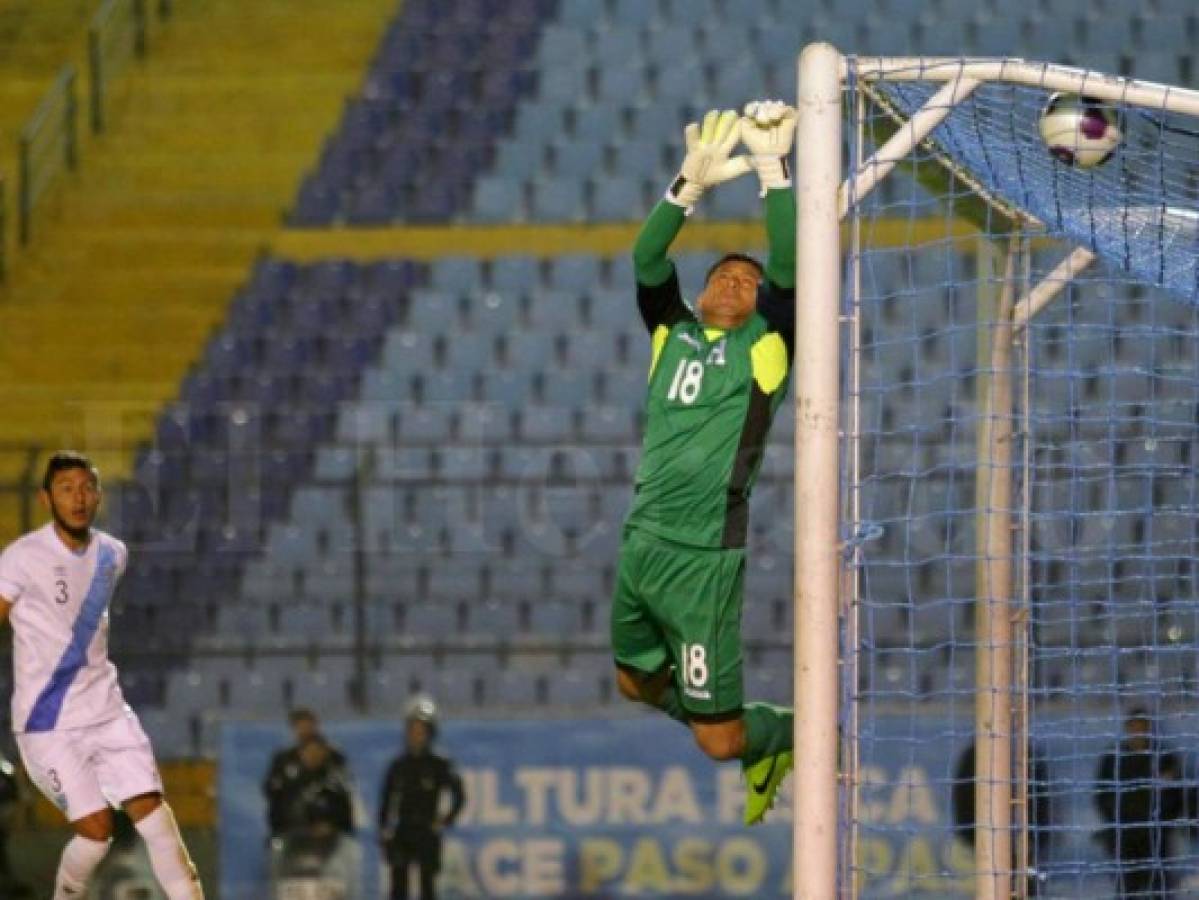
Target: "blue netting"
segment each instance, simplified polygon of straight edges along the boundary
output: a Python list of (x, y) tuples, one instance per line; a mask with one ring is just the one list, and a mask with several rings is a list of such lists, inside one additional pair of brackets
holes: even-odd
[[(1199, 148), (1186, 123), (1125, 108), (1126, 144), (1109, 163), (1087, 172), (1055, 163), (1037, 134), (1037, 118), (1049, 92), (985, 85), (936, 132), (936, 147), (919, 147), (872, 194), (850, 204), (863, 241), (848, 253), (844, 312), (847, 323), (847, 435), (843, 465), (848, 556), (857, 577), (855, 631), (846, 632), (845, 734), (852, 734), (858, 802), (845, 795), (855, 853), (849, 865), (862, 897), (967, 896), (973, 894), (972, 810), (977, 659), (990, 649), (979, 628), (979, 564), (996, 556), (978, 525), (987, 506), (975, 494), (987, 455), (979, 439), (987, 390), (1006, 377), (1012, 382), (1012, 497), (1006, 509), (1013, 535), (1014, 697), (1027, 699), (1028, 717), (1011, 724), (1028, 746), (1028, 872), (1012, 857), (1012, 882), (1046, 897), (1166, 896), (1194, 896), (1199, 886), (1199, 859), (1190, 837), (1199, 825), (1199, 766), (1186, 750), (1199, 742), (1199, 578), (1194, 561), (1199, 555), (1199, 311), (1190, 209), (1199, 206), (1189, 166)], [(1099, 260), (1037, 315), (1013, 346), (1010, 369), (997, 371), (984, 348), (1003, 333), (991, 305), (1006, 287), (1020, 297), (1079, 243), (1099, 251)], [(939, 156), (947, 156), (1000, 201), (1045, 221), (1049, 233), (1020, 238), (1011, 277), (1003, 269), (1011, 225), (994, 206), (964, 229), (960, 215), (980, 208), (965, 179), (951, 178), (931, 190)], [(871, 102), (861, 126), (867, 142), (858, 155), (850, 117), (850, 168), (870, 165), (871, 144), (894, 128), (890, 113)], [(1107, 759), (1136, 757), (1127, 731), (1133, 710), (1144, 710), (1151, 733), (1141, 777), (1111, 769)], [(876, 87), (896, 108), (910, 112), (938, 86), (891, 83)]]
[[(1051, 231), (1087, 247), (1144, 282), (1173, 290), (1194, 302), (1199, 302), (1199, 273), (1196, 262), (1199, 243), (1199, 132), (1169, 112), (1128, 107), (1120, 109), (1124, 138), (1114, 158), (1093, 169), (1071, 167), (1052, 158), (1038, 132), (1038, 119), (1050, 92), (1037, 88), (987, 83), (978, 88), (967, 103), (958, 106), (932, 136), (938, 146), (977, 177), (985, 188), (1041, 220)], [(889, 82), (878, 87), (907, 116), (922, 106), (941, 85), (927, 82)]]

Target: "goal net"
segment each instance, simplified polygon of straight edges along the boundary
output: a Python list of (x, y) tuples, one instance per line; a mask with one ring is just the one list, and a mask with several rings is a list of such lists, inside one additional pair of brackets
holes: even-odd
[[(1196, 546), (1199, 395), (1199, 93), (1024, 61), (843, 58), (825, 44), (807, 50), (800, 65), (799, 282), (803, 286), (797, 357), (797, 697), (796, 861), (796, 896), (1098, 896), (1199, 888), (1199, 858), (1189, 839), (1199, 820), (1190, 748), (1198, 735)], [(1052, 154), (1038, 127), (1054, 94), (1112, 122), (1114, 154), (1096, 166), (1073, 165)], [(819, 827), (834, 807), (838, 828), (832, 836)]]

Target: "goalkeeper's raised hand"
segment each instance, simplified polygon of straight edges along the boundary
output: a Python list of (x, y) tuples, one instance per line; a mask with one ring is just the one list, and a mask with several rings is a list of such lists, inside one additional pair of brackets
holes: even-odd
[(783, 101), (773, 100), (752, 101), (746, 105), (741, 123), (741, 138), (750, 155), (750, 163), (758, 175), (761, 186), (761, 195), (765, 196), (768, 190), (778, 188), (788, 188), (792, 185), (789, 164), (796, 126), (796, 111)]
[(748, 173), (751, 167), (745, 156), (730, 157), (741, 137), (742, 121), (733, 110), (711, 110), (705, 114), (702, 124), (692, 123), (686, 126), (684, 133), (687, 151), (680, 172), (667, 191), (665, 199), (690, 213), (706, 189)]

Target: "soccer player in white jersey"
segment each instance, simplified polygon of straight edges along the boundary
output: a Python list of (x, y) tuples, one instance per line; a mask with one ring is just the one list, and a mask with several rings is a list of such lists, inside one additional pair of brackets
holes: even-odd
[(122, 805), (145, 841), (153, 869), (169, 900), (203, 900), (203, 891), (169, 806), (164, 801), (162, 784), (149, 740), (132, 710), (125, 704), (115, 668), (107, 655), (108, 605), (128, 562), (125, 544), (93, 526), (101, 501), (100, 474), (86, 456), (60, 452), (48, 462), (40, 495), (52, 521), (9, 545), (0, 556), (0, 624), (9, 620), (14, 632), (14, 683), (12, 721), (20, 753), (31, 780), (65, 815), (75, 832), (60, 857), (53, 900), (84, 897), (91, 875), (106, 854), (113, 834), (112, 804)]

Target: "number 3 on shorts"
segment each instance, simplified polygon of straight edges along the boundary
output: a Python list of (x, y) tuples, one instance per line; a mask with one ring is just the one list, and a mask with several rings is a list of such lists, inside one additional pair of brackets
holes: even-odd
[(684, 687), (702, 688), (707, 682), (709, 673), (706, 658), (706, 651), (703, 645), (683, 643), (681, 655)]

